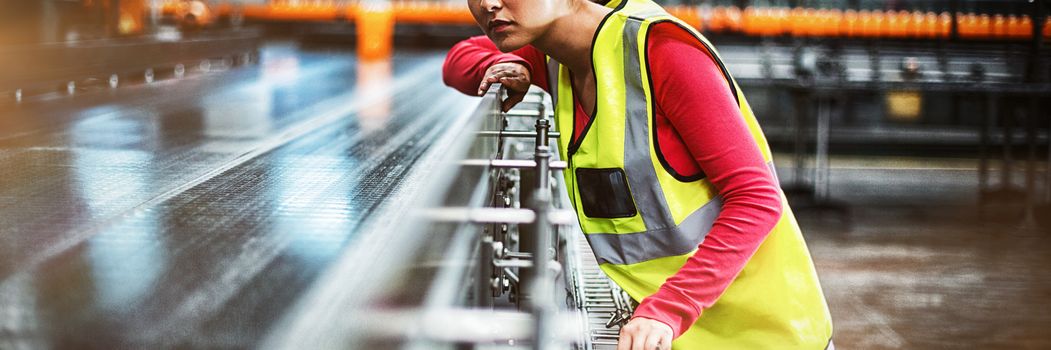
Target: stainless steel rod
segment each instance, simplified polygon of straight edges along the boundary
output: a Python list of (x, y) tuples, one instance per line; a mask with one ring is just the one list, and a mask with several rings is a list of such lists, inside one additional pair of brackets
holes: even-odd
[(542, 350), (549, 348), (552, 337), (551, 321), (554, 311), (553, 282), (546, 264), (551, 260), (551, 253), (549, 249), (552, 245), (551, 226), (548, 215), (552, 195), (548, 180), (550, 176), (548, 167), (551, 154), (548, 148), (548, 133), (550, 125), (546, 119), (537, 119), (536, 124), (536, 143), (534, 160), (537, 166), (537, 188), (534, 196), (533, 209), (536, 214), (535, 250), (534, 255), (533, 282), (532, 301), (531, 306), (534, 316), (535, 335), (533, 349)]
[[(512, 131), (480, 131), (476, 134), (479, 136), (492, 137), (503, 137), (526, 138), (535, 138), (537, 134), (536, 132), (528, 131), (519, 131), (516, 130)], [(548, 132), (546, 137), (553, 138), (559, 138), (561, 133), (557, 132)]]
[[(463, 161), (459, 164), (466, 166), (487, 166), (495, 168), (524, 169), (536, 168), (536, 163), (534, 160), (522, 159), (468, 159)], [(567, 163), (559, 160), (549, 162), (549, 168), (561, 170), (567, 168)]]

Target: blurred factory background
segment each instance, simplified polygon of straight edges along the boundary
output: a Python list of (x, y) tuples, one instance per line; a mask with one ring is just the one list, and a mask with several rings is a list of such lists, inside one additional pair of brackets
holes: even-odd
[[(480, 33), (463, 1), (305, 0), (184, 1), (178, 0), (0, 0), (0, 348), (236, 348), (485, 349), (510, 348), (613, 349), (618, 329), (606, 321), (631, 305), (600, 273), (567, 208), (558, 165), (536, 148), (557, 135), (536, 122), (550, 117), (551, 103), (538, 91), (508, 114), (495, 109), (498, 90), (481, 97), (464, 96), (442, 84), (441, 66), (446, 50), (458, 41)], [(800, 220), (834, 317), (836, 345), (844, 349), (1051, 349), (1051, 151), (1051, 2), (1042, 0), (664, 0), (669, 12), (696, 26), (712, 40), (746, 93), (775, 151), (778, 176)], [(552, 191), (551, 203), (533, 201), (539, 191)], [(558, 268), (533, 270), (537, 260)]]

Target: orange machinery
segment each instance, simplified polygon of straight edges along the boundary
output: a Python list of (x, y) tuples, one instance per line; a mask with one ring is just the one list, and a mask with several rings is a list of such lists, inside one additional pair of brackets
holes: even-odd
[(145, 0), (126, 0), (122, 1), (104, 0), (81, 0), (80, 3), (84, 10), (88, 11), (101, 9), (104, 14), (105, 12), (107, 30), (116, 35), (123, 36), (140, 34), (144, 31), (145, 27), (146, 12), (149, 10)]
[[(688, 6), (674, 6), (667, 9), (670, 13), (703, 30), (720, 33), (736, 33), (759, 36), (833, 37), (915, 39), (945, 38), (950, 35), (952, 18), (948, 13), (866, 10), (859, 11), (827, 9), (764, 7), (717, 7), (706, 9)], [(228, 15), (234, 11), (240, 11), (246, 19), (261, 21), (354, 21), (364, 10), (354, 2), (338, 2), (329, 0), (298, 3), (280, 2), (260, 5), (252, 4), (241, 5), (219, 4), (212, 10), (219, 16)], [(1023, 40), (1032, 38), (1032, 21), (1028, 16), (958, 13), (957, 21), (960, 38), (978, 40)], [(395, 22), (461, 25), (474, 25), (474, 20), (465, 6), (443, 2), (396, 0), (387, 9)], [(181, 1), (169, 0), (164, 4), (164, 13), (173, 13)], [(1044, 27), (1044, 38), (1051, 37), (1051, 17)]]

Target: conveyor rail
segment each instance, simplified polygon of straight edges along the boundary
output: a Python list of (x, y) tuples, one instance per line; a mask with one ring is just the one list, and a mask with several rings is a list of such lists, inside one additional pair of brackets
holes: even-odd
[[(479, 108), (461, 125), (451, 128), (458, 133), (436, 162), (439, 167), (428, 175), (430, 189), (409, 207), (418, 214), (393, 224), (385, 239), (400, 243), (396, 247), (372, 252), (383, 265), (368, 269), (371, 281), (354, 292), (355, 306), (347, 311), (339, 338), (308, 342), (311, 347), (329, 348), (450, 349), (455, 348), (612, 349), (616, 342), (618, 325), (607, 328), (611, 313), (630, 315), (630, 302), (601, 272), (576, 223), (576, 219), (558, 172), (565, 167), (548, 144), (551, 123), (543, 95), (531, 93), (515, 112), (520, 116), (509, 116), (498, 111), (502, 89), (498, 84), (481, 100)], [(266, 342), (270, 348), (302, 347), (302, 338), (313, 333), (324, 338), (332, 334), (297, 328), (294, 324), (289, 333)], [(527, 139), (483, 136), (480, 131), (524, 130), (531, 123), (536, 130), (531, 144)], [(531, 110), (533, 118), (521, 117)], [(386, 257), (394, 251), (398, 258)]]
[(36, 91), (54, 91), (57, 86), (66, 86), (68, 91), (72, 93), (80, 83), (90, 79), (95, 79), (113, 87), (120, 85), (124, 79), (133, 78), (149, 82), (161, 74), (160, 69), (171, 69), (176, 76), (206, 60), (215, 59), (244, 63), (256, 61), (261, 43), (260, 31), (243, 29), (223, 32), (179, 40), (165, 40), (152, 36), (137, 38), (100, 40), (69, 43), (56, 43), (0, 47), (0, 93), (11, 93), (17, 101)]

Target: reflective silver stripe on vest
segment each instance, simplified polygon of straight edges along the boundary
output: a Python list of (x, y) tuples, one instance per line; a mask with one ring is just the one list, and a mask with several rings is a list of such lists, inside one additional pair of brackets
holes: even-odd
[(669, 14), (663, 9), (649, 9), (644, 11), (636, 13), (631, 14), (629, 17), (633, 19), (640, 20), (644, 20), (647, 18), (663, 16), (667, 16)]
[(675, 224), (652, 162), (650, 151), (651, 132), (648, 124), (649, 120), (648, 105), (643, 84), (641, 61), (638, 48), (638, 39), (642, 22), (632, 19), (628, 19), (623, 32), (624, 58), (624, 70), (626, 99), (624, 147), (624, 168), (632, 196), (648, 231), (672, 228)]
[[(771, 160), (766, 164), (774, 180), (775, 184), (780, 184), (780, 182), (779, 177), (778, 177), (776, 168), (775, 163)], [(780, 185), (778, 185), (779, 190), (780, 189)]]
[(552, 99), (552, 106), (557, 106), (558, 100), (558, 96), (559, 74), (561, 67), (560, 63), (553, 59), (554, 58), (547, 57), (546, 68), (546, 75), (548, 80), (549, 94)]
[(585, 235), (600, 264), (608, 263), (620, 265), (638, 263), (664, 257), (686, 254), (696, 249), (703, 241), (721, 210), (722, 202), (720, 197), (716, 197), (686, 218), (679, 226), (630, 234), (615, 234), (589, 233)]
[[(716, 196), (711, 201), (692, 213), (678, 226), (629, 234), (589, 233), (585, 235), (591, 245), (592, 249), (600, 264), (604, 263), (621, 264), (632, 264), (669, 256), (674, 256), (689, 253), (702, 244), (722, 209), (722, 197)], [(775, 180), (777, 179), (775, 165), (771, 160), (766, 164)]]
[[(650, 107), (646, 98), (645, 85), (649, 82), (643, 80), (639, 43), (639, 36), (643, 22), (633, 18), (627, 18), (622, 36), (625, 92), (624, 169), (633, 199), (645, 224), (646, 231), (637, 233), (612, 233), (590, 232), (585, 234), (600, 264), (607, 263), (621, 265), (638, 263), (664, 257), (682, 255), (694, 251), (702, 243), (712, 227), (722, 208), (722, 200), (718, 195), (685, 218), (680, 224), (676, 225), (657, 176), (657, 170), (650, 154), (651, 138), (655, 137), (650, 128)], [(556, 61), (553, 76), (557, 86), (558, 66)], [(772, 174), (777, 174), (770, 161), (767, 165)], [(553, 61), (548, 61), (549, 70)], [(552, 95), (557, 94), (557, 90), (552, 90)]]

